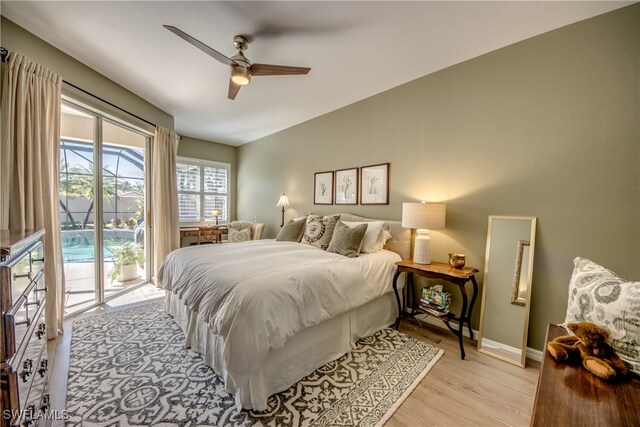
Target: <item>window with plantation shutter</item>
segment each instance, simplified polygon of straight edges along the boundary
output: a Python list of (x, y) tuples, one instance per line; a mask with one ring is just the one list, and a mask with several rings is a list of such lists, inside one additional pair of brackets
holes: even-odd
[(217, 209), (223, 212), (218, 221), (228, 222), (229, 193), (228, 195), (230, 164), (179, 157), (177, 161), (177, 181), (180, 222), (189, 223), (204, 221), (215, 221), (212, 211)]

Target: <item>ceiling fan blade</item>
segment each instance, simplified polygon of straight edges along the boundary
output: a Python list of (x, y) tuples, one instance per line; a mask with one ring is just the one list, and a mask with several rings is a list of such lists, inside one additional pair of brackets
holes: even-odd
[(253, 63), (251, 67), (252, 76), (261, 76), (284, 75), (307, 75), (311, 68), (305, 67), (285, 66), (279, 65), (263, 64)]
[(217, 51), (203, 43), (188, 34), (177, 28), (173, 26), (167, 25), (162, 26), (167, 29), (202, 51), (220, 62), (227, 65), (232, 65), (236, 64), (235, 62), (226, 56)]
[(241, 87), (242, 86), (235, 83), (230, 79), (229, 81), (228, 98), (228, 99), (233, 100), (235, 100), (236, 96), (238, 93)]

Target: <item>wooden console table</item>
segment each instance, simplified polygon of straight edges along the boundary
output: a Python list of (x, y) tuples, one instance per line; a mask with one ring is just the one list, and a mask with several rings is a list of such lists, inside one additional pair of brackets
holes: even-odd
[(225, 226), (207, 225), (208, 226), (202, 225), (204, 226), (182, 227), (180, 229), (180, 247), (183, 247), (183, 241), (185, 237), (196, 237), (196, 244), (198, 244), (209, 241), (216, 243), (222, 243), (222, 236), (228, 233), (228, 229), (226, 225)]
[[(463, 332), (465, 321), (468, 325), (470, 339), (474, 339), (471, 324), (472, 311), (478, 294), (478, 285), (475, 279), (475, 275), (479, 270), (469, 267), (454, 269), (448, 263), (436, 262), (429, 264), (418, 264), (408, 260), (396, 262), (398, 269), (394, 276), (393, 287), (399, 310), (399, 315), (394, 326), (397, 330), (402, 317), (414, 317), (418, 313), (427, 314), (444, 322), (450, 331), (458, 337), (460, 349), (461, 359), (465, 359), (465, 354), (463, 342)], [(458, 286), (462, 297), (462, 306), (459, 317), (450, 312), (443, 316), (435, 316), (421, 309), (415, 300), (414, 282), (413, 277), (414, 273), (427, 278), (445, 280)], [(398, 278), (402, 272), (407, 273), (407, 280), (406, 291), (401, 303), (397, 285)], [(470, 280), (473, 286), (473, 293), (469, 304), (465, 286)], [(405, 313), (407, 298), (411, 298), (411, 313)], [(452, 320), (458, 322), (458, 330), (454, 329), (450, 324)]]
[(549, 324), (543, 359), (538, 380), (531, 422), (531, 426), (539, 427), (554, 426), (636, 426), (640, 425), (640, 377), (631, 375), (619, 381), (608, 382), (600, 379), (584, 369), (581, 364), (575, 365), (557, 362), (546, 350), (546, 343), (555, 338), (568, 333), (557, 325)]

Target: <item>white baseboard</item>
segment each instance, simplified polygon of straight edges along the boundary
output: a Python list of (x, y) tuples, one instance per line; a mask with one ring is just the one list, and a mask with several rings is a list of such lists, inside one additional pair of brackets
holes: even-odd
[[(447, 330), (449, 330), (444, 322), (440, 320), (434, 319), (432, 316), (419, 314), (415, 317), (422, 322), (424, 322), (434, 326)], [(542, 362), (543, 352), (539, 350), (527, 347), (527, 358), (535, 361)], [(458, 323), (454, 321), (450, 322), (450, 323), (453, 328), (456, 329), (459, 327)], [(478, 330), (472, 329), (476, 341), (479, 334)], [(490, 341), (493, 343), (502, 347), (503, 348), (507, 348), (508, 346)]]
[(542, 351), (528, 347), (527, 348), (527, 358), (535, 361), (542, 362), (543, 356), (544, 353)]

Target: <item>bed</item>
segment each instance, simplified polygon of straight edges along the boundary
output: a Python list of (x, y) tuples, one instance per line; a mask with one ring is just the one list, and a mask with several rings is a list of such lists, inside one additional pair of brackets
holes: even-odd
[[(234, 395), (237, 409), (266, 410), (269, 396), (286, 389), (319, 367), (347, 353), (354, 342), (394, 323), (397, 316), (397, 307), (391, 285), (396, 261), (410, 257), (410, 231), (403, 229), (398, 221), (386, 221), (385, 227), (392, 235), (382, 251), (348, 258), (300, 243), (261, 240), (222, 245), (211, 245), (178, 249), (168, 256), (158, 274), (159, 284), (166, 289), (166, 310), (186, 334), (185, 346), (202, 355), (206, 365), (212, 367), (223, 379), (227, 391)], [(359, 216), (341, 214), (343, 221), (373, 221)]]

